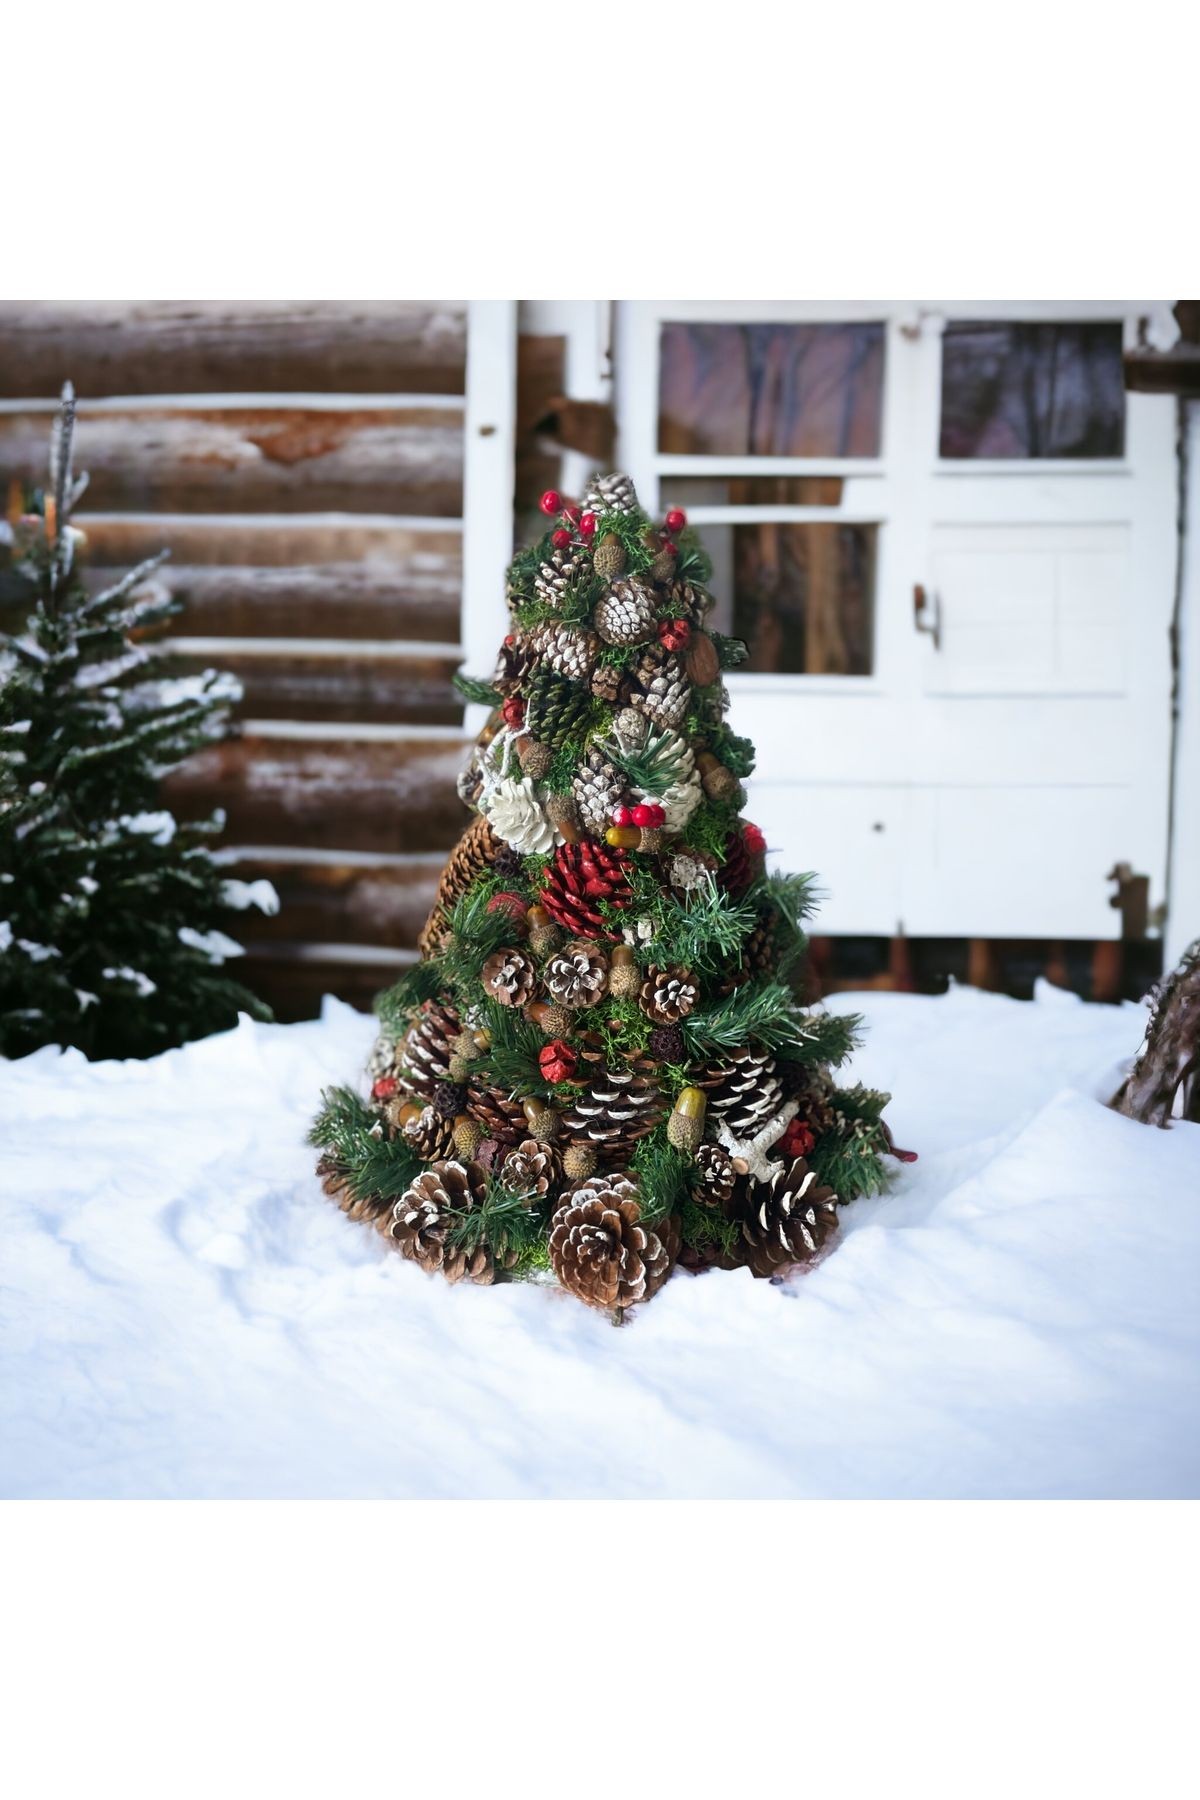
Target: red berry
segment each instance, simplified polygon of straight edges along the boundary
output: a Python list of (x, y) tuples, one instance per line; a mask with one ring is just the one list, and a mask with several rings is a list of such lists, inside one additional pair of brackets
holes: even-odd
[(743, 830), (743, 842), (748, 853), (753, 856), (762, 855), (767, 848), (765, 836), (759, 827), (752, 823), (747, 823)]
[(560, 512), (562, 504), (561, 497), (557, 490), (550, 489), (545, 491), (541, 496), (539, 503), (542, 512), (548, 516), (554, 516)]
[(572, 503), (563, 505), (562, 510), (563, 517), (573, 524), (577, 524), (581, 517), (581, 508), (575, 504)]
[(513, 728), (520, 726), (524, 720), (524, 703), (518, 695), (511, 695), (505, 700), (502, 710), (502, 715), (506, 724)]
[(814, 1146), (815, 1136), (810, 1126), (803, 1120), (797, 1117), (790, 1121), (781, 1144), (785, 1154), (795, 1157), (806, 1157)]
[(654, 808), (650, 805), (643, 802), (633, 807), (631, 815), (631, 823), (637, 827), (650, 828), (654, 826)]
[(661, 547), (663, 552), (672, 557), (678, 556), (678, 545), (673, 541), (668, 539), (663, 542)]
[(664, 522), (668, 532), (673, 534), (682, 530), (687, 522), (686, 514), (682, 509), (673, 508), (666, 513)]
[(585, 512), (580, 515), (578, 522), (579, 533), (585, 538), (590, 538), (594, 535), (596, 528), (596, 515), (590, 512)]
[(527, 904), (520, 896), (511, 892), (503, 891), (495, 894), (487, 903), (487, 912), (501, 914), (510, 918), (514, 925), (522, 928), (526, 923)]
[(515, 634), (509, 633), (503, 639), (505, 646), (512, 646), (516, 642)]
[(661, 828), (665, 823), (666, 814), (662, 805), (656, 802), (651, 802), (648, 807), (651, 813), (650, 826), (654, 828)]
[(560, 550), (564, 549), (571, 543), (571, 535), (569, 531), (563, 528), (558, 528), (551, 535), (551, 542), (554, 548)]
[(372, 1096), (377, 1099), (387, 1099), (393, 1097), (397, 1090), (399, 1084), (395, 1078), (388, 1076), (377, 1078), (372, 1087)]
[(660, 620), (658, 627), (658, 638), (668, 651), (677, 651), (685, 647), (691, 636), (691, 625), (686, 619)]
[(627, 805), (621, 804), (613, 809), (611, 816), (612, 823), (618, 827), (628, 827), (634, 823), (633, 812)]

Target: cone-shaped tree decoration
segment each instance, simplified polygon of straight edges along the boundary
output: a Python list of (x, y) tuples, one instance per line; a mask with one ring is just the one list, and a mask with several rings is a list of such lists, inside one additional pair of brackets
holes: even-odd
[(767, 874), (763, 834), (741, 814), (754, 748), (728, 729), (722, 671), (742, 661), (745, 646), (707, 628), (709, 563), (679, 510), (651, 522), (624, 475), (592, 482), (582, 509), (545, 494), (548, 534), (514, 560), (506, 585), (511, 621), (491, 683), (461, 679), (464, 695), (493, 707), (459, 785), (475, 816), (449, 860), (417, 964), (379, 1001), (381, 1035), (368, 1069), (369, 1096), (331, 1091), (312, 1133), (326, 1190), (350, 1216), (371, 1223), (423, 1269), (480, 1282), (525, 1276), (558, 1281), (589, 1304), (621, 1311), (659, 1291), (677, 1261), (688, 1269), (745, 1267), (765, 1278), (817, 1259), (836, 1231), (837, 1206), (884, 1184), (886, 1094), (838, 1086), (831, 1072), (853, 1049), (856, 1021), (800, 1004), (813, 877)]

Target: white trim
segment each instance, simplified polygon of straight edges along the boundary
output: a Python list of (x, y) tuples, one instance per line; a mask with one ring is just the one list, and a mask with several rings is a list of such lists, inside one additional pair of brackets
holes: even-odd
[(327, 741), (439, 741), (459, 743), (465, 747), (471, 736), (457, 726), (319, 721), (291, 721), (284, 719), (261, 719), (247, 718), (238, 721), (237, 735), (287, 739), (305, 739), (316, 742)]
[(348, 512), (262, 513), (215, 513), (119, 512), (81, 511), (72, 515), (74, 522), (85, 531), (89, 525), (158, 525), (164, 532), (202, 526), (231, 530), (259, 527), (283, 527), (295, 530), (342, 528), (364, 528), (458, 535), (463, 531), (463, 520), (457, 516), (439, 517)]
[[(251, 410), (344, 412), (351, 411), (441, 411), (462, 413), (466, 404), (464, 395), (394, 393), (390, 394), (247, 392), (243, 393), (114, 396), (77, 400), (77, 416), (133, 412), (187, 412)], [(5, 399), (0, 399), (0, 415), (27, 413), (50, 414), (59, 411), (61, 399)]]
[(179, 635), (169, 637), (150, 647), (156, 653), (166, 655), (182, 653), (200, 656), (218, 656), (233, 654), (268, 657), (302, 656), (349, 660), (356, 657), (397, 660), (425, 657), (462, 661), (462, 648), (457, 644), (411, 640), (332, 639), (287, 637), (191, 636)]
[(446, 860), (446, 851), (397, 853), (290, 846), (222, 845), (212, 852), (214, 861), (223, 867), (269, 862), (298, 867), (310, 865), (370, 869), (412, 868), (440, 871)]
[[(470, 301), (468, 308), (467, 353), (467, 402), (464, 431), (463, 542), (461, 636), (464, 659), (473, 674), (482, 676), (492, 669), (504, 626), (504, 573), (512, 557), (515, 469), (517, 302), (513, 301)], [(470, 705), (464, 713), (468, 736), (477, 733), (486, 718), (486, 708)]]
[(660, 477), (696, 475), (716, 478), (748, 476), (849, 476), (869, 478), (886, 476), (888, 470), (882, 458), (795, 457), (785, 456), (736, 456), (660, 453), (655, 456), (655, 466)]

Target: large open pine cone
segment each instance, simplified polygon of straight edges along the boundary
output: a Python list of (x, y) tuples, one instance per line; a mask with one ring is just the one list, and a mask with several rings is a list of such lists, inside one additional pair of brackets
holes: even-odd
[(642, 1225), (637, 1186), (625, 1176), (593, 1176), (569, 1192), (552, 1218), (549, 1245), (550, 1262), (561, 1284), (588, 1305), (604, 1310), (631, 1306), (652, 1297), (668, 1278), (678, 1249), (678, 1231), (673, 1219), (651, 1229)]
[(590, 479), (582, 501), (583, 510), (595, 513), (612, 512), (631, 514), (638, 512), (640, 508), (634, 484), (628, 475), (620, 472), (614, 472), (609, 474), (596, 474)]
[(384, 1231), (388, 1230), (392, 1209), (392, 1201), (376, 1194), (356, 1195), (348, 1175), (330, 1155), (323, 1155), (318, 1163), (316, 1171), (324, 1191), (347, 1216), (356, 1221), (371, 1224)]
[(595, 629), (606, 643), (613, 645), (635, 645), (645, 643), (654, 636), (656, 625), (656, 594), (651, 585), (636, 577), (629, 577), (614, 583), (596, 604), (593, 616)]
[(539, 901), (552, 918), (575, 936), (591, 938), (616, 936), (597, 908), (596, 901), (605, 900), (619, 908), (628, 907), (633, 897), (626, 872), (628, 859), (624, 851), (610, 849), (594, 840), (584, 840), (579, 843), (559, 846), (545, 871)]
[(433, 906), (418, 939), (418, 949), (423, 957), (441, 945), (449, 930), (449, 916), (455, 904), (481, 873), (490, 868), (503, 845), (484, 815), (477, 815), (464, 830), (443, 868)]
[(693, 1076), (694, 1084), (708, 1090), (708, 1116), (711, 1121), (726, 1124), (737, 1139), (748, 1138), (779, 1110), (783, 1099), (782, 1084), (774, 1058), (768, 1051), (743, 1044), (726, 1053)]
[(430, 1273), (441, 1272), (451, 1283), (465, 1278), (479, 1284), (489, 1284), (494, 1280), (495, 1260), (489, 1247), (481, 1243), (469, 1251), (448, 1241), (456, 1219), (480, 1205), (486, 1192), (486, 1174), (476, 1162), (440, 1161), (417, 1177), (394, 1207), (390, 1233), (401, 1253)]
[[(528, 641), (540, 657), (548, 670), (577, 683), (586, 681), (596, 663), (601, 645), (596, 633), (579, 626), (548, 620), (533, 630)], [(535, 734), (544, 739), (544, 733), (539, 730)]]
[(739, 1208), (745, 1263), (757, 1278), (767, 1278), (791, 1266), (813, 1261), (837, 1229), (836, 1195), (830, 1187), (819, 1182), (816, 1172), (799, 1158), (786, 1165), (781, 1163), (769, 1183), (752, 1182), (746, 1189)]
[[(453, 1119), (437, 1111), (433, 1105), (426, 1104), (417, 1116), (400, 1126), (400, 1135), (426, 1165), (451, 1155), (453, 1147)], [(388, 1114), (393, 1123), (398, 1122), (398, 1115), (403, 1106), (412, 1103), (394, 1100), (389, 1106)]]
[(530, 957), (519, 949), (506, 948), (497, 951), (484, 962), (481, 972), (482, 984), (491, 998), (503, 1006), (520, 1007), (525, 1005), (531, 997), (536, 983), (536, 968)]
[(625, 1160), (627, 1150), (633, 1143), (653, 1130), (660, 1120), (664, 1109), (661, 1093), (648, 1066), (615, 1065), (587, 1078), (588, 1085), (563, 1114), (563, 1129), (575, 1142), (601, 1149), (606, 1161)]
[(399, 1058), (399, 1092), (405, 1096), (431, 1101), (438, 1083), (448, 1079), (449, 1063), (454, 1053), (452, 1045), (462, 1029), (461, 1021), (451, 1007), (436, 1001), (428, 1001), (422, 1007), (404, 1039)]
[(543, 973), (544, 983), (553, 1000), (565, 1007), (574, 1008), (593, 1005), (603, 996), (608, 980), (608, 963), (604, 954), (591, 943), (568, 943), (548, 960)]

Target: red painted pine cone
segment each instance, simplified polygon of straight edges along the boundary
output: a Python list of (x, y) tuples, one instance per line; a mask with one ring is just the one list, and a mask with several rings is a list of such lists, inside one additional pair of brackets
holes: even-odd
[(605, 920), (596, 903), (606, 901), (618, 908), (626, 908), (634, 898), (626, 873), (627, 855), (590, 839), (577, 843), (559, 846), (545, 872), (539, 902), (548, 914), (574, 935), (589, 938), (614, 938), (619, 935)]

